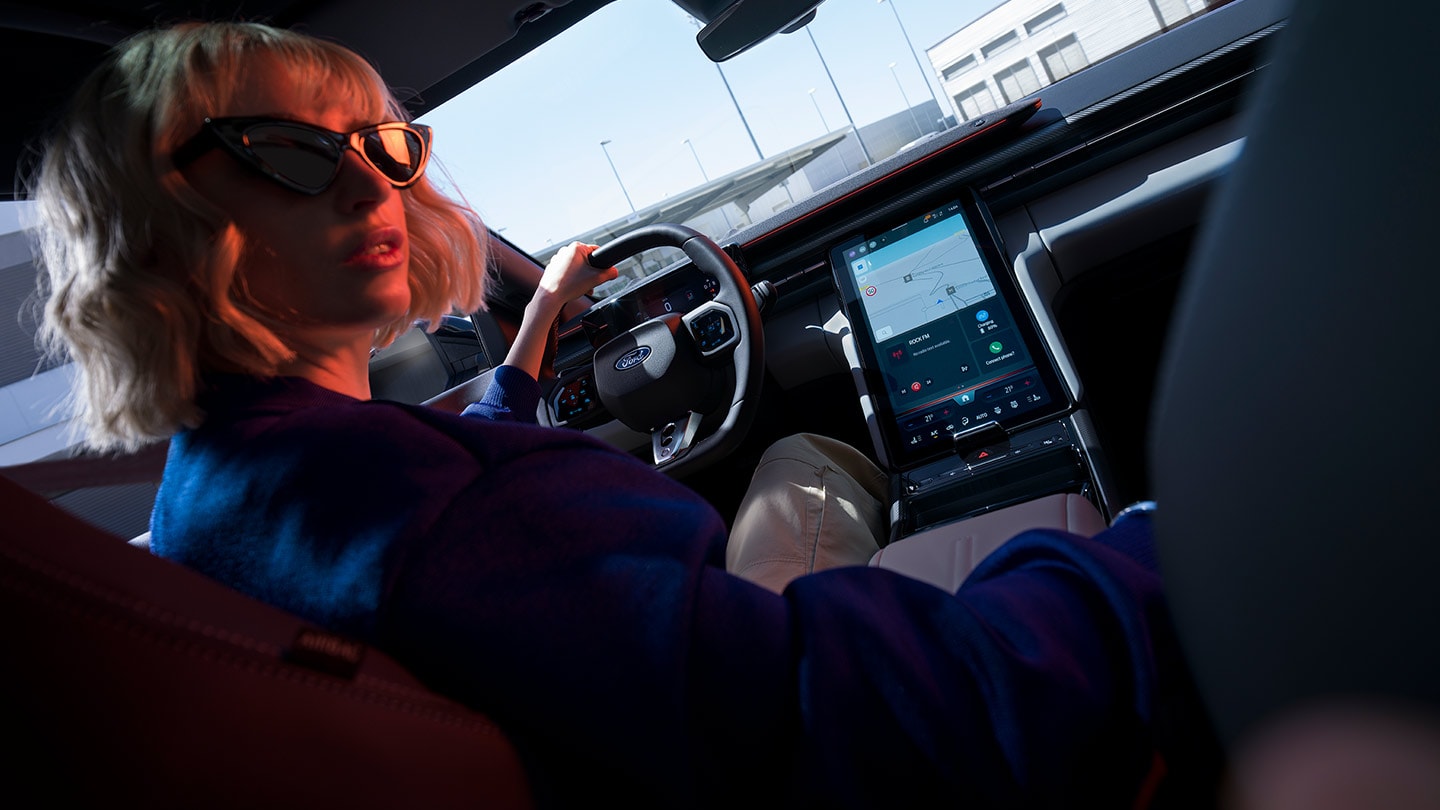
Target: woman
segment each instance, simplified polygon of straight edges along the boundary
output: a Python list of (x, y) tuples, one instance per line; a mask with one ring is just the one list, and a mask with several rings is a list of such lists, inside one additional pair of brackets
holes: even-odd
[(152, 549), (241, 590), (389, 651), (434, 687), (492, 715), (520, 747), (542, 803), (568, 805), (622, 796), (630, 805), (693, 806), (765, 801), (809, 805), (902, 805), (944, 796), (996, 804), (1132, 803), (1195, 709), (1168, 627), (1142, 518), (1092, 541), (1044, 531), (1021, 536), (990, 557), (956, 595), (882, 570), (851, 566), (798, 578), (780, 595), (724, 571), (725, 525), (710, 505), (683, 486), (584, 434), (532, 425), (545, 335), (563, 304), (615, 273), (588, 267), (589, 246), (571, 244), (550, 263), (491, 391), (462, 416), (368, 399), (367, 355), (412, 323), (480, 305), (483, 233), (473, 213), (439, 195), (423, 177), (432, 135), (405, 117), (372, 68), (344, 48), (255, 24), (184, 25), (127, 41), (84, 85), (48, 150), (36, 184), (49, 286), (46, 335), (77, 360), (85, 422), (95, 446), (129, 446), (175, 434), (152, 521)]

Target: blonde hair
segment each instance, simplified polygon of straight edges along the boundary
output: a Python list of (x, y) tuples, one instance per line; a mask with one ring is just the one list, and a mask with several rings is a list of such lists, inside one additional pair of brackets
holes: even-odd
[[(52, 354), (69, 354), (79, 368), (74, 400), (87, 445), (98, 450), (132, 449), (200, 423), (204, 416), (196, 402), (203, 372), (224, 371), (271, 377), (294, 355), (271, 327), (263, 309), (250, 299), (237, 268), (245, 246), (239, 229), (191, 189), (170, 156), (215, 111), (225, 109), (245, 70), (267, 56), (289, 70), (296, 93), (333, 93), (337, 82), (375, 121), (409, 118), (371, 64), (344, 47), (309, 36), (253, 23), (190, 23), (137, 35), (116, 47), (81, 86), (47, 146), (31, 189), (38, 215), (35, 237), (45, 303), (39, 341)], [(405, 315), (377, 331), (375, 346), (386, 346), (418, 320), (434, 324), (451, 311), (472, 312), (482, 306), (486, 269), (486, 231), (475, 213), (422, 180), (402, 193), (409, 235), (411, 306)]]

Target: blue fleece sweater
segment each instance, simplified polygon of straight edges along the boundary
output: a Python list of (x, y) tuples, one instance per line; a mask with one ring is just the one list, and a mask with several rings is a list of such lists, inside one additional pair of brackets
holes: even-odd
[(787, 806), (910, 806), (940, 798), (989, 806), (1131, 805), (1168, 740), (1195, 732), (1196, 706), (1171, 636), (1143, 517), (1091, 541), (1057, 532), (1027, 532), (992, 555), (955, 595), (881, 569), (848, 568), (809, 575), (778, 596), (724, 572), (725, 526), (706, 500), (647, 465), (577, 431), (532, 425), (539, 388), (525, 373), (502, 366), (486, 398), (460, 415), (383, 401), (358, 401), (298, 379), (216, 378), (204, 399), (205, 423), (174, 438), (152, 520), (152, 549), (262, 600), (387, 650), (427, 683), (494, 717), (518, 745), (543, 805), (595, 805), (613, 796), (634, 808), (783, 804)]

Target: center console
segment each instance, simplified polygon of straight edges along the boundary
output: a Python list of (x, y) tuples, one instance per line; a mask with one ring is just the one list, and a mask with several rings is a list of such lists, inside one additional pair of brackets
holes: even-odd
[(897, 221), (876, 222), (831, 247), (831, 271), (850, 329), (842, 341), (879, 460), (892, 473), (892, 541), (933, 526), (1060, 492), (1084, 494), (1104, 513), (1088, 451), (1083, 420), (1057, 371), (1050, 351), (1003, 261), (996, 229), (982, 203), (972, 196), (925, 208)]

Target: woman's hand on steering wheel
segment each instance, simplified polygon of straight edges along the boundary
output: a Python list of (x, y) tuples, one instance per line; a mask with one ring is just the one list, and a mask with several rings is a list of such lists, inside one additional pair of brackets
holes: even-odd
[(537, 380), (546, 364), (546, 352), (556, 320), (567, 303), (588, 293), (599, 284), (617, 277), (618, 271), (615, 267), (595, 268), (587, 261), (597, 246), (573, 241), (556, 253), (547, 264), (534, 294), (525, 309), (521, 325), (506, 357), (505, 364), (521, 369)]
[(537, 286), (535, 299), (554, 300), (555, 304), (555, 315), (567, 303), (580, 297), (591, 294), (596, 286), (618, 277), (618, 268), (612, 267), (596, 268), (589, 263), (589, 257), (597, 249), (596, 245), (572, 241), (551, 257)]

